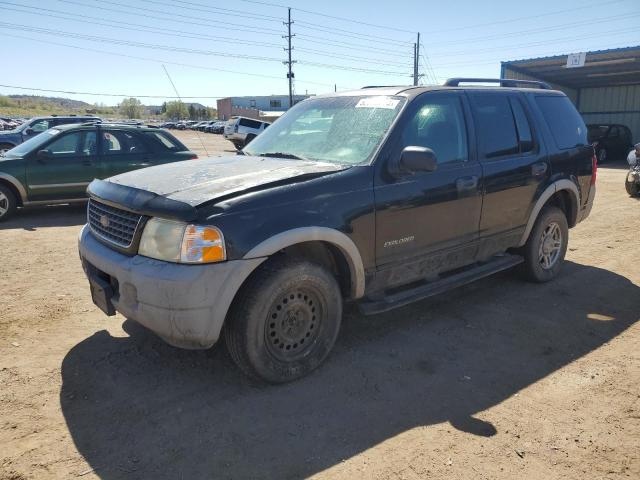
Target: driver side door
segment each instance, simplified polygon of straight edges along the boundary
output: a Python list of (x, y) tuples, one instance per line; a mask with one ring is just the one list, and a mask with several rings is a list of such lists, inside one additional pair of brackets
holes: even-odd
[[(385, 167), (377, 169), (375, 182), (376, 226), (376, 260), (381, 279), (388, 287), (435, 276), (439, 273), (457, 268), (474, 262), (477, 253), (482, 202), (482, 168), (475, 155), (470, 113), (465, 97), (457, 92), (428, 92), (415, 99), (408, 107), (394, 131), (398, 133)], [(437, 169), (432, 172), (396, 173), (388, 165), (398, 164), (403, 149), (410, 146), (429, 147), (436, 153)]]

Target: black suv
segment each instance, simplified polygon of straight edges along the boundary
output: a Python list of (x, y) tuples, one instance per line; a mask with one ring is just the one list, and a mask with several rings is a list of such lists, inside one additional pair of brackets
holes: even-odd
[(592, 145), (588, 144), (585, 124), (567, 96), (541, 83), (499, 80), (500, 87), (459, 87), (461, 79), (452, 79), (440, 87), (380, 87), (310, 98), (298, 103), (236, 156), (155, 167), (92, 182), (89, 187), (88, 224), (82, 232), (78, 244), (94, 302), (110, 316), (118, 312), (148, 327), (171, 344), (187, 348), (210, 348), (222, 333), (232, 357), (244, 372), (270, 382), (285, 382), (306, 374), (322, 362), (333, 346), (340, 327), (343, 303), (352, 300), (367, 314), (386, 311), (517, 265), (532, 281), (545, 282), (558, 275), (567, 249), (568, 230), (589, 215), (595, 194), (596, 162)]
[(49, 129), (60, 125), (80, 123), (91, 121), (101, 121), (100, 118), (92, 116), (81, 116), (71, 115), (63, 116), (54, 115), (45, 117), (36, 117), (29, 120), (20, 125), (16, 128), (8, 131), (0, 132), (0, 153), (4, 153), (27, 140)]

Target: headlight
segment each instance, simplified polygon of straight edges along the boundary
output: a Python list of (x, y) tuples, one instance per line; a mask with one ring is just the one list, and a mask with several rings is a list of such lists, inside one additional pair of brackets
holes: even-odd
[(141, 239), (138, 254), (161, 260), (179, 263), (189, 263), (193, 264), (208, 263), (224, 261), (226, 257), (224, 239), (221, 231), (215, 227), (209, 226), (191, 225), (181, 222), (152, 217), (146, 224)]

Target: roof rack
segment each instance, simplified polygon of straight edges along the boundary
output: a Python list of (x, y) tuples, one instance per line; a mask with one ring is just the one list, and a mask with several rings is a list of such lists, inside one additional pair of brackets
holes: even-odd
[(516, 87), (519, 85), (535, 86), (541, 89), (546, 89), (551, 90), (552, 88), (548, 83), (541, 81), (524, 80), (514, 79), (499, 79), (477, 78), (451, 78), (445, 81), (444, 86), (459, 86), (460, 83), (497, 83), (502, 87)]

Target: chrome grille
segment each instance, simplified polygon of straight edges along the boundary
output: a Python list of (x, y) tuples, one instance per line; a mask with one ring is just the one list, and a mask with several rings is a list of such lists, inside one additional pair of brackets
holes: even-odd
[(128, 248), (132, 245), (136, 231), (142, 216), (134, 213), (101, 203), (92, 199), (89, 201), (87, 213), (89, 225), (93, 233), (105, 240), (121, 248)]

